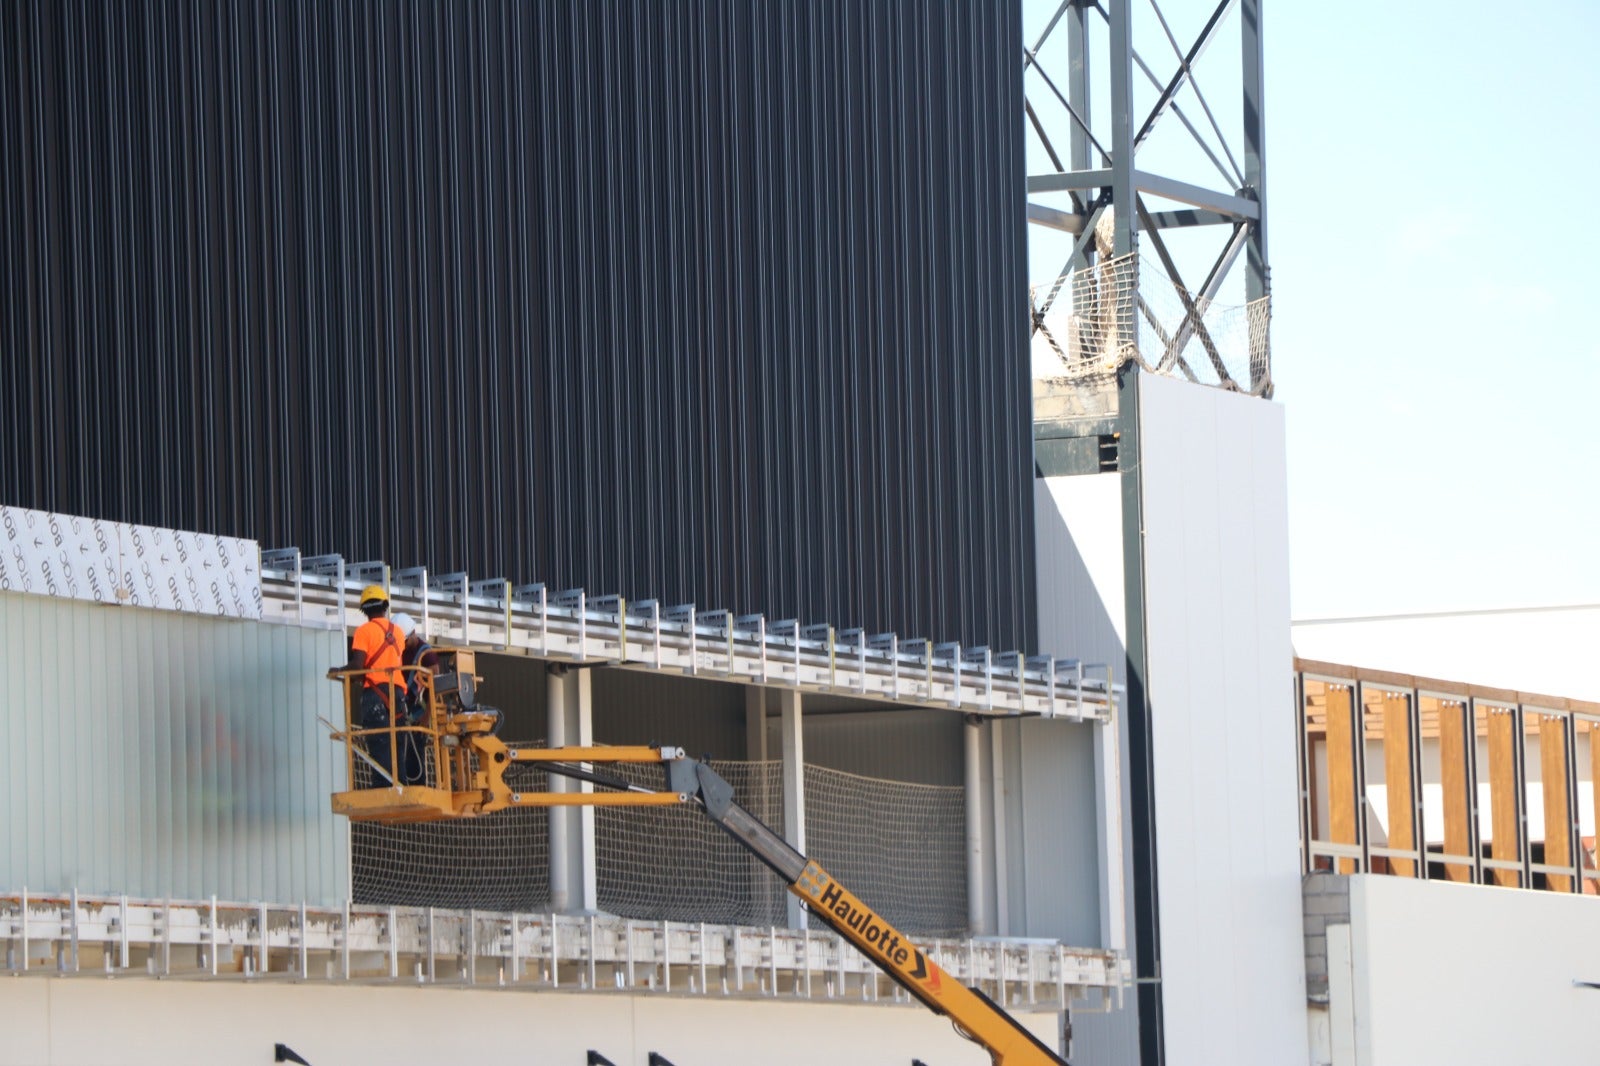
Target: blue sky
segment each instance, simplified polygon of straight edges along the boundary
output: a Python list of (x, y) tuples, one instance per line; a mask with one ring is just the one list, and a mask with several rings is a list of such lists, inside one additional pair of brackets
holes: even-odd
[[(1287, 414), (1293, 616), (1297, 618), (1600, 601), (1600, 313), (1600, 225), (1587, 184), (1600, 172), (1600, 66), (1591, 53), (1600, 36), (1600, 3), (1555, 3), (1522, 9), (1487, 3), (1408, 2), (1367, 7), (1265, 0), (1269, 238), (1274, 287), (1273, 354), (1277, 396)], [(1205, 56), (1203, 89), (1219, 119), (1236, 111), (1237, 29), (1229, 29)], [(1162, 7), (1183, 40), (1212, 9), (1209, 0), (1164, 0)], [(1164, 78), (1173, 64), (1164, 42), (1136, 33), (1135, 44)], [(1150, 166), (1141, 151), (1141, 166), (1215, 186), (1217, 174)], [(1041, 24), (1031, 1), (1025, 22), (1030, 40)], [(1148, 0), (1132, 0), (1148, 26)]]
[(1600, 171), (1596, 109), (1600, 104), (1600, 5), (1575, 2), (1517, 9), (1490, 3), (1411, 2), (1382, 6), (1381, 18), (1356, 9), (1270, 1), (1267, 21), (1269, 236), (1274, 282), (1274, 361), (1288, 424), (1293, 612), (1296, 617), (1600, 601), (1600, 334), (1596, 328), (1600, 226), (1588, 184)]

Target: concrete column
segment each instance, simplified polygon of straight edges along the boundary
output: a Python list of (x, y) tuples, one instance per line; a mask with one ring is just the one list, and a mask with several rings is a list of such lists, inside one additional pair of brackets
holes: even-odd
[(1008, 794), (1009, 780), (1006, 770), (1007, 757), (1013, 741), (1015, 722), (991, 721), (987, 724), (990, 774), (989, 802), (993, 888), (993, 932), (999, 936), (1013, 935), (1010, 920), (1010, 859), (1008, 853), (1007, 817), (1010, 807)]
[(967, 850), (968, 933), (973, 936), (992, 935), (994, 928), (992, 913), (993, 871), (991, 829), (987, 799), (991, 788), (987, 736), (980, 718), (972, 716), (967, 719), (964, 736), (964, 771), (965, 822)]
[[(582, 806), (575, 811), (579, 823), (576, 860), (577, 864), (575, 892), (581, 892), (581, 909), (587, 913), (597, 912), (597, 893), (595, 811), (594, 806)], [(592, 684), (593, 670), (576, 670), (576, 706), (569, 709), (569, 727), (575, 734), (575, 744), (590, 747), (593, 743), (592, 716)], [(592, 793), (595, 785), (588, 781), (578, 783), (581, 792)], [(593, 770), (593, 764), (585, 763), (584, 768)]]
[[(574, 903), (570, 889), (570, 808), (554, 806), (548, 809), (549, 833), (549, 882), (552, 911), (569, 912)], [(560, 747), (569, 743), (567, 730), (568, 704), (577, 702), (572, 675), (563, 664), (551, 664), (547, 673), (547, 744), (551, 747)], [(575, 782), (557, 775), (550, 775), (548, 790), (555, 792), (567, 792)]]
[[(787, 842), (802, 854), (806, 853), (805, 827), (803, 725), (800, 692), (792, 689), (781, 689), (779, 695), (781, 714), (783, 806), (785, 835)], [(789, 928), (805, 928), (807, 916), (798, 899), (789, 895), (787, 918)]]
[(1123, 952), (1127, 947), (1124, 872), (1125, 863), (1122, 830), (1123, 796), (1119, 730), (1120, 721), (1096, 722), (1094, 726), (1094, 752), (1096, 783), (1096, 819), (1099, 855), (1101, 947)]
[[(597, 909), (594, 816), (593, 807), (553, 807), (548, 811), (550, 848), (549, 873), (552, 909), (560, 913), (591, 912)], [(548, 674), (547, 744), (552, 747), (592, 744), (591, 676), (588, 670), (577, 670), (553, 663)], [(552, 792), (593, 792), (593, 784), (551, 774), (548, 785)]]
[(766, 715), (768, 689), (759, 686), (751, 685), (745, 687), (746, 760), (753, 762), (765, 762), (769, 759), (767, 742)]

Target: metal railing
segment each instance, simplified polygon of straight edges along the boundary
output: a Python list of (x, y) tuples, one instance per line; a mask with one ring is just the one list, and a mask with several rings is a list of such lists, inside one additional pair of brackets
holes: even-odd
[(466, 574), (431, 575), (424, 569), (395, 571), (382, 562), (348, 564), (339, 556), (303, 557), (297, 549), (262, 551), (263, 621), (348, 628), (363, 622), (358, 603), (360, 588), (373, 582), (389, 588), (393, 610), (414, 612), (431, 640), (480, 650), (514, 652), (560, 661), (609, 663), (618, 666), (696, 675), (985, 714), (1033, 714), (1077, 720), (1108, 720), (1122, 686), (1115, 683), (1111, 666), (927, 641), (822, 625), (803, 626), (793, 620), (770, 622), (763, 616), (699, 610), (693, 605), (663, 607), (657, 600), (629, 601), (619, 596), (591, 596), (582, 588), (553, 593), (541, 584), (514, 586), (507, 580), (470, 581)]
[[(913, 1002), (866, 957), (833, 932), (633, 920), (590, 915), (535, 914), (396, 907), (323, 907), (206, 901), (160, 901), (85, 895), (30, 895), (24, 891), (0, 898), (0, 943), (5, 973), (53, 976), (142, 976), (204, 980), (383, 981), (426, 985), (536, 989), (566, 988), (631, 993), (827, 999), (909, 1004)], [(947, 972), (1010, 1007), (1061, 1009), (1096, 991), (1106, 1004), (1120, 994), (1126, 964), (1116, 953), (1043, 942), (965, 939), (916, 941)]]

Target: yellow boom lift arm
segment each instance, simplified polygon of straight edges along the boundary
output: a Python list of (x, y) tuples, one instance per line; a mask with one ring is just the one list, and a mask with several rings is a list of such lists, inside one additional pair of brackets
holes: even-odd
[[(433, 757), (427, 783), (415, 785), (384, 783), (334, 794), (333, 811), (356, 820), (402, 823), (474, 817), (513, 807), (568, 805), (648, 806), (692, 803), (769, 868), (819, 917), (934, 1013), (949, 1017), (959, 1033), (989, 1050), (995, 1066), (1066, 1066), (1066, 1062), (979, 990), (961, 984), (814, 861), (807, 858), (737, 802), (731, 785), (710, 767), (673, 747), (616, 747), (512, 748), (493, 735), (498, 715), (476, 706), (471, 651), (445, 652), (450, 669), (435, 677), (422, 671), (426, 711), (420, 723), (365, 730), (353, 727), (354, 689), (363, 671), (329, 671), (346, 685), (347, 726), (333, 738), (346, 744), (352, 782), (358, 763), (369, 763), (367, 779), (394, 782), (396, 757), (387, 768), (373, 761), (362, 745), (368, 737), (388, 735), (387, 752), (396, 753), (405, 738)], [(520, 764), (538, 764), (551, 773), (592, 782), (611, 792), (521, 792), (506, 783), (506, 770)], [(667, 790), (652, 790), (581, 764), (664, 763)]]

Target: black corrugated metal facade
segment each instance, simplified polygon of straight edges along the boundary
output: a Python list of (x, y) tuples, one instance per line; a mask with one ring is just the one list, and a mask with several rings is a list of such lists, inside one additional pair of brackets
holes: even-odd
[(1020, 28), (1016, 4), (915, 0), (282, 4), (228, 0), (208, 4), (15, 2), (0, 7), (0, 502), (249, 537), (279, 546), (747, 611), (1007, 647), (1031, 647), (1034, 633), (1030, 400), (1027, 381)]

